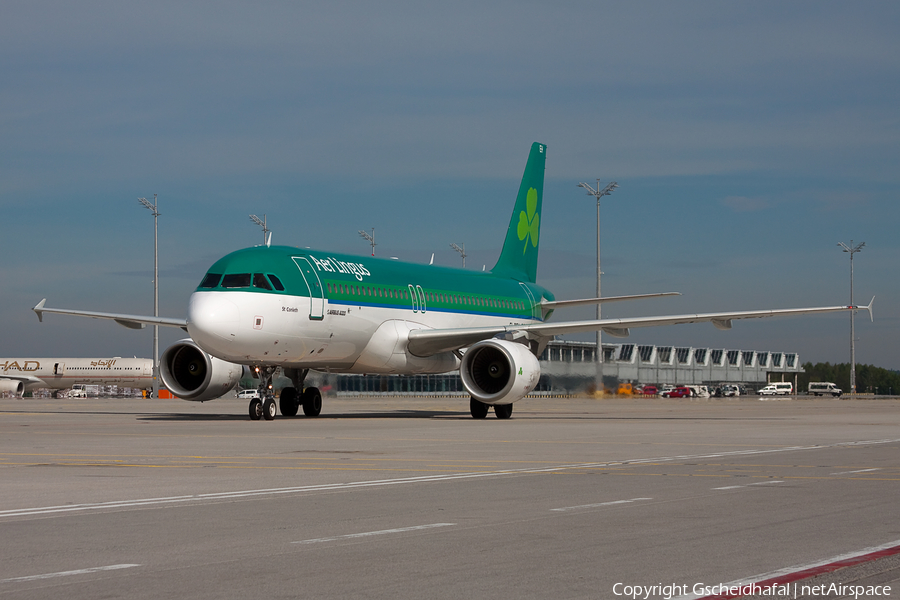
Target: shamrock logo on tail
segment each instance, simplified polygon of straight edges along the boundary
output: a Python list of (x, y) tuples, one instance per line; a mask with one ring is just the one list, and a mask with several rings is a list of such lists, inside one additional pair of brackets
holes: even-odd
[(519, 239), (525, 241), (525, 245), (523, 249), (523, 255), (527, 250), (529, 236), (532, 244), (536, 249), (538, 244), (539, 228), (539, 216), (536, 212), (537, 206), (537, 190), (534, 188), (530, 188), (527, 193), (526, 201), (527, 215), (525, 211), (520, 212), (520, 217), (517, 229)]

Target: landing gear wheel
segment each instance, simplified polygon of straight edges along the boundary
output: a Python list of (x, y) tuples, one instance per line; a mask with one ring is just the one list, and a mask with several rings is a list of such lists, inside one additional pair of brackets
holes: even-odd
[(296, 387), (286, 387), (282, 389), (279, 403), (281, 414), (285, 416), (292, 417), (297, 415), (300, 403)]
[(301, 398), (304, 414), (310, 417), (314, 417), (320, 414), (322, 406), (322, 398), (319, 389), (315, 387), (309, 387), (304, 390)]
[(498, 419), (509, 419), (512, 414), (513, 404), (498, 405), (494, 405), (494, 410), (495, 414)]
[(262, 403), (259, 398), (255, 398), (250, 401), (249, 406), (249, 415), (252, 420), (259, 420), (262, 416)]
[(470, 410), (471, 414), (474, 419), (482, 419), (486, 418), (489, 409), (489, 405), (481, 402), (474, 398), (470, 398)]
[(276, 415), (277, 409), (274, 398), (269, 397), (263, 402), (262, 409), (263, 417), (267, 420), (273, 420)]

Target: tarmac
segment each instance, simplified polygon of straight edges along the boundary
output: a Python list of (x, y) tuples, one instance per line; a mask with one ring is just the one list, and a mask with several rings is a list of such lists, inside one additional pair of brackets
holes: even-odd
[[(250, 421), (245, 400), (226, 398), (202, 404), (173, 400), (117, 399), (0, 399), (0, 598), (392, 598), (700, 598), (742, 583), (769, 584), (760, 597), (776, 597), (771, 586), (786, 580), (790, 597), (896, 597), (900, 578), (900, 399), (750, 398), (729, 399), (526, 398), (516, 404), (511, 420), (472, 420), (465, 398), (325, 398), (321, 416)], [(828, 595), (822, 581), (845, 595)]]

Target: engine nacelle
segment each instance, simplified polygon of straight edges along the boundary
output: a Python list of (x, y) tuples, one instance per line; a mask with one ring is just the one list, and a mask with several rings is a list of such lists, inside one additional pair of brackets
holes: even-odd
[(463, 384), (472, 397), (483, 403), (492, 405), (503, 404), (510, 404), (522, 398), (537, 386), (540, 375), (540, 366), (538, 360), (525, 344), (497, 339), (482, 340), (473, 345), (465, 352), (460, 367), (460, 373)]
[(15, 396), (22, 396), (24, 392), (24, 383), (18, 380), (4, 379), (0, 379), (0, 393), (9, 393)]
[(160, 359), (160, 376), (167, 389), (182, 400), (203, 401), (219, 398), (236, 387), (243, 373), (243, 367), (211, 356), (204, 351), (192, 340), (188, 338), (180, 341), (166, 349)]

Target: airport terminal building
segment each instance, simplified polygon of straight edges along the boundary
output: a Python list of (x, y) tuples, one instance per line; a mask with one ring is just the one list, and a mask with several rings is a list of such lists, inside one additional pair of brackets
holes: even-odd
[[(627, 344), (603, 344), (603, 362), (597, 362), (596, 343), (555, 340), (550, 342), (540, 358), (541, 379), (535, 392), (549, 394), (576, 394), (594, 391), (599, 370), (605, 387), (614, 389), (620, 383), (664, 385), (693, 384), (715, 386), (727, 383), (742, 385), (754, 391), (771, 381), (792, 381), (796, 390), (798, 375), (803, 372), (797, 353)], [(329, 387), (339, 395), (400, 394), (466, 394), (458, 374), (401, 376), (395, 375), (324, 375), (320, 385)]]

